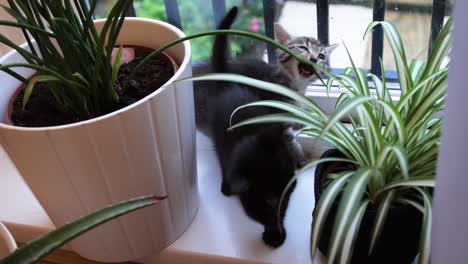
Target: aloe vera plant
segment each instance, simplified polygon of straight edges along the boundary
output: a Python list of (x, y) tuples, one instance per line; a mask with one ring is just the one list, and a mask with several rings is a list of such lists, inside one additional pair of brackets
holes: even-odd
[[(303, 169), (306, 170), (319, 163), (333, 160), (349, 162), (356, 165), (357, 169), (330, 177), (314, 211), (311, 238), (311, 258), (316, 254), (318, 241), (324, 229), (325, 220), (334, 204), (338, 203), (338, 209), (329, 245), (328, 263), (347, 263), (351, 260), (355, 238), (358, 233), (363, 215), (370, 205), (378, 209), (372, 229), (369, 255), (374, 250), (391, 207), (400, 205), (409, 205), (420, 211), (423, 216), (423, 221), (419, 249), (419, 263), (429, 263), (430, 253), (430, 231), (432, 212), (432, 190), (435, 185), (435, 171), (439, 148), (442, 119), (439, 113), (444, 108), (447, 85), (448, 65), (443, 62), (451, 47), (452, 19), (449, 19), (440, 33), (426, 62), (414, 61), (408, 63), (400, 34), (394, 25), (388, 22), (374, 22), (369, 25), (365, 33), (365, 37), (378, 25), (382, 26), (387, 40), (390, 45), (396, 66), (401, 94), (399, 100), (392, 98), (384, 74), (380, 77), (356, 67), (350, 55), (351, 66), (345, 70), (343, 74), (335, 75), (328, 73), (327, 92), (335, 83), (343, 91), (337, 100), (334, 112), (329, 116), (312, 100), (285, 87), (275, 84), (240, 76), (228, 74), (217, 74), (193, 78), (193, 80), (221, 80), (241, 83), (289, 97), (303, 107), (276, 101), (259, 101), (239, 107), (233, 114), (245, 107), (272, 107), (283, 111), (283, 113), (255, 117), (232, 125), (230, 129), (252, 124), (276, 122), (290, 122), (297, 123), (307, 126), (299, 132), (325, 141), (345, 155), (347, 159), (329, 159), (314, 161)], [(346, 116), (350, 121), (349, 125), (341, 121)], [(381, 65), (383, 74), (385, 69)]]
[(131, 212), (140, 209), (153, 205), (167, 198), (166, 197), (148, 196), (133, 199), (116, 204), (110, 206), (96, 211), (88, 215), (82, 217), (51, 232), (40, 237), (21, 247), (5, 258), (0, 260), (0, 264), (31, 264), (36, 263), (56, 249), (62, 246), (69, 241), (90, 230), (102, 224), (115, 218)]

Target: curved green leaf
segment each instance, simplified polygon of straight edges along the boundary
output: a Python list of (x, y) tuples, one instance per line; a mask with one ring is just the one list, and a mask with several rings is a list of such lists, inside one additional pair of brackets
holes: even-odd
[(367, 208), (369, 200), (365, 199), (362, 203), (356, 212), (356, 213), (352, 218), (350, 225), (347, 230), (343, 245), (343, 250), (342, 250), (339, 263), (348, 263), (351, 259), (354, 248), (354, 244), (360, 229), (360, 225), (363, 217)]
[(269, 107), (279, 109), (287, 112), (294, 116), (296, 116), (309, 122), (310, 122), (309, 126), (319, 127), (324, 121), (319, 116), (315, 116), (306, 111), (299, 107), (285, 102), (268, 100), (262, 100), (264, 101), (259, 101), (243, 105), (235, 109), (231, 115), (230, 120), (230, 124), (232, 124), (232, 119), (235, 114), (240, 110), (249, 107)]
[(423, 223), (421, 231), (419, 250), (419, 259), (418, 264), (429, 264), (430, 262), (431, 231), (432, 221), (432, 200), (429, 194), (425, 191), (419, 188), (417, 188), (423, 198), (424, 202), (424, 208)]
[(314, 211), (312, 224), (310, 241), (311, 259), (315, 255), (319, 238), (322, 231), (324, 223), (327, 217), (330, 210), (335, 202), (335, 200), (338, 195), (342, 190), (343, 186), (347, 183), (348, 179), (354, 174), (354, 172), (350, 172), (334, 180), (328, 185), (322, 194), (319, 200), (316, 204)]
[(344, 193), (339, 205), (337, 216), (333, 227), (332, 236), (330, 242), (328, 258), (328, 263), (333, 263), (338, 256), (343, 247), (345, 234), (346, 234), (347, 228), (352, 220), (352, 216), (356, 214), (356, 211), (362, 203), (362, 199), (368, 183), (372, 175), (372, 170), (367, 168), (362, 168), (357, 171), (353, 172), (351, 178), (344, 191)]
[(95, 227), (115, 218), (128, 213), (157, 203), (166, 198), (166, 197), (149, 196), (134, 199), (123, 202), (104, 208), (82, 217), (51, 232), (23, 246), (15, 251), (10, 255), (0, 261), (0, 264), (30, 264), (35, 263), (53, 251), (71, 240)]
[(114, 63), (112, 67), (112, 74), (111, 81), (114, 85), (117, 80), (118, 74), (120, 68), (120, 64), (123, 52), (123, 47), (124, 46), (120, 45), (116, 55), (115, 58)]
[(397, 180), (390, 183), (385, 186), (378, 191), (375, 195), (375, 197), (379, 196), (380, 195), (386, 191), (393, 188), (400, 187), (435, 187), (435, 178), (433, 177), (411, 177), (413, 178)]
[(409, 177), (409, 167), (408, 160), (407, 156), (403, 147), (395, 145), (391, 146), (385, 146), (379, 153), (376, 165), (377, 169), (382, 167), (384, 162), (389, 158), (388, 155), (392, 151), (397, 159), (398, 159), (401, 171), (404, 177), (404, 178), (408, 179)]
[(243, 36), (259, 40), (273, 46), (278, 49), (283, 51), (301, 63), (313, 68), (317, 74), (317, 76), (321, 81), (323, 85), (326, 85), (322, 78), (323, 75), (331, 75), (328, 70), (319, 64), (313, 63), (309, 60), (296, 53), (291, 51), (288, 47), (281, 44), (266, 36), (259, 34), (246, 31), (234, 30), (213, 30), (187, 36), (173, 41), (167, 44), (156, 50), (150, 54), (143, 60), (139, 63), (129, 76), (128, 78), (132, 79), (134, 75), (141, 67), (149, 62), (153, 58), (165, 50), (173, 46), (188, 40), (201, 37), (215, 35), (232, 35)]
[(372, 230), (371, 234), (371, 241), (369, 251), (369, 256), (372, 253), (375, 246), (376, 241), (378, 240), (381, 233), (385, 224), (386, 219), (392, 202), (395, 197), (395, 190), (390, 190), (392, 191), (387, 192), (380, 204), (377, 213)]
[(362, 104), (373, 100), (372, 98), (365, 96), (356, 96), (349, 99), (336, 111), (333, 114), (329, 119), (327, 124), (322, 130), (320, 137), (321, 137), (330, 130), (332, 126), (334, 126), (336, 122), (339, 122), (339, 120), (357, 107)]
[(56, 76), (44, 75), (39, 75), (41, 76), (36, 76), (31, 79), (25, 89), (24, 95), (22, 103), (22, 109), (24, 110), (28, 102), (34, 87), (37, 82), (46, 82), (59, 81), (61, 80), (55, 77)]
[(291, 187), (297, 180), (299, 176), (303, 175), (304, 172), (309, 169), (316, 166), (321, 163), (334, 161), (353, 162), (353, 161), (347, 159), (335, 158), (325, 158), (323, 159), (317, 160), (310, 163), (301, 169), (288, 183), (284, 189), (280, 198), (277, 215), (278, 223), (278, 227), (281, 231), (282, 226), (281, 221), (282, 218), (280, 214), (281, 214), (281, 209), (283, 205), (283, 202), (286, 195)]
[(312, 112), (326, 119), (325, 113), (318, 107), (318, 105), (305, 96), (300, 94), (293, 90), (284, 86), (273, 83), (267, 82), (244, 76), (235, 74), (225, 73), (220, 74), (207, 74), (202, 76), (194, 77), (187, 78), (178, 80), (175, 82), (196, 81), (223, 81), (239, 83), (282, 95), (294, 100), (299, 104), (301, 104)]
[(306, 126), (311, 124), (308, 121), (290, 114), (272, 114), (268, 115), (265, 115), (257, 117), (247, 119), (236, 124), (228, 128), (228, 130), (233, 130), (239, 127), (249, 125), (259, 124), (272, 123), (276, 122), (277, 123), (294, 123), (301, 124)]

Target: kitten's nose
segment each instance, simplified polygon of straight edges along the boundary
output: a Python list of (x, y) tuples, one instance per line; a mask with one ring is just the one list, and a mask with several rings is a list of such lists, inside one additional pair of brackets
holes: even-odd
[(313, 58), (309, 58), (310, 61), (314, 63), (317, 63), (317, 59)]

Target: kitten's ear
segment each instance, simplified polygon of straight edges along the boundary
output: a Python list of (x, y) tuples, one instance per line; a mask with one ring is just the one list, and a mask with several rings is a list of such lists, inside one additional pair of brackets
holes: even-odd
[(340, 44), (337, 43), (330, 45), (325, 48), (325, 49), (328, 54), (332, 54), (330, 53), (335, 50), (339, 45)]
[(281, 44), (286, 45), (289, 40), (291, 39), (291, 35), (278, 23), (275, 23), (274, 25), (275, 33), (275, 37), (277, 41)]

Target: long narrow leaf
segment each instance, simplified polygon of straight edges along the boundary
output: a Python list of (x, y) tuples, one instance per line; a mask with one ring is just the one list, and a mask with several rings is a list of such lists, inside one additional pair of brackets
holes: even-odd
[(328, 258), (328, 263), (333, 264), (339, 253), (344, 243), (344, 239), (347, 228), (352, 220), (352, 217), (361, 204), (363, 195), (366, 190), (367, 183), (372, 175), (372, 170), (367, 168), (362, 168), (353, 173), (352, 177), (347, 185), (340, 203), (334, 225), (332, 235), (330, 242)]
[(118, 76), (118, 74), (120, 68), (120, 64), (123, 52), (123, 48), (122, 44), (119, 48), (115, 57), (114, 63), (112, 67), (112, 76), (111, 81), (113, 85), (116, 81)]
[(325, 113), (313, 102), (305, 96), (298, 93), (293, 90), (278, 84), (271, 83), (240, 75), (225, 73), (220, 74), (209, 74), (201, 76), (182, 79), (175, 82), (194, 81), (225, 81), (239, 83), (247, 85), (271, 92), (279, 94), (295, 100), (297, 103), (302, 104), (306, 107), (311, 111), (323, 117), (326, 117)]
[(97, 226), (122, 215), (157, 203), (166, 198), (164, 197), (148, 196), (150, 197), (143, 197), (119, 203), (105, 208), (78, 219), (71, 223), (65, 225), (29, 243), (18, 249), (9, 256), (0, 261), (0, 264), (15, 264), (19, 263), (26, 264), (30, 264), (35, 263), (52, 251), (60, 247), (69, 241)]
[(22, 109), (24, 110), (27, 104), (32, 93), (34, 87), (37, 82), (44, 82), (59, 81), (61, 80), (55, 77), (56, 76), (44, 75), (39, 75), (41, 76), (36, 76), (30, 80), (28, 84), (25, 89), (24, 95), (22, 103)]
[(354, 244), (359, 232), (361, 222), (367, 208), (369, 202), (370, 201), (366, 199), (361, 205), (356, 212), (356, 213), (352, 218), (352, 220), (346, 234), (343, 245), (343, 249), (340, 258), (340, 263), (349, 263), (352, 258), (352, 254), (354, 249)]
[(314, 210), (313, 220), (312, 222), (310, 243), (311, 251), (311, 256), (312, 260), (316, 252), (318, 241), (320, 237), (326, 219), (330, 210), (334, 204), (336, 198), (341, 191), (343, 187), (354, 173), (350, 172), (336, 179), (329, 184), (322, 194), (319, 201), (318, 201)]
[(392, 190), (387, 193), (386, 194), (379, 206), (371, 234), (371, 241), (369, 251), (369, 255), (372, 253), (376, 243), (378, 240), (385, 224), (386, 219), (392, 202), (395, 197), (395, 190)]
[(425, 191), (419, 188), (416, 190), (418, 190), (422, 196), (424, 201), (424, 208), (423, 223), (421, 231), (419, 250), (420, 255), (419, 256), (419, 264), (426, 264), (430, 263), (430, 253), (431, 237), (432, 215), (432, 202), (429, 194)]
[(435, 181), (434, 177), (411, 177), (413, 178), (398, 180), (392, 182), (380, 189), (375, 195), (376, 197), (388, 190), (397, 187), (435, 187)]
[(291, 104), (277, 101), (268, 100), (259, 101), (243, 105), (235, 109), (231, 115), (230, 120), (230, 124), (232, 124), (232, 119), (236, 113), (242, 109), (249, 107), (269, 107), (274, 108), (285, 111), (289, 113), (302, 119), (306, 120), (311, 123), (308, 125), (317, 126), (315, 127), (321, 126), (322, 121), (320, 117), (312, 115), (308, 112), (303, 110), (303, 109)]
[(288, 183), (284, 189), (280, 198), (277, 215), (278, 215), (277, 220), (278, 218), (278, 227), (281, 231), (282, 224), (281, 226), (281, 213), (284, 199), (291, 187), (297, 180), (300, 175), (303, 175), (303, 172), (322, 163), (327, 162), (339, 161), (344, 162), (354, 162), (346, 159), (336, 158), (322, 158), (324, 159), (317, 160), (310, 163), (305, 167), (301, 169), (301, 171), (294, 176)]

